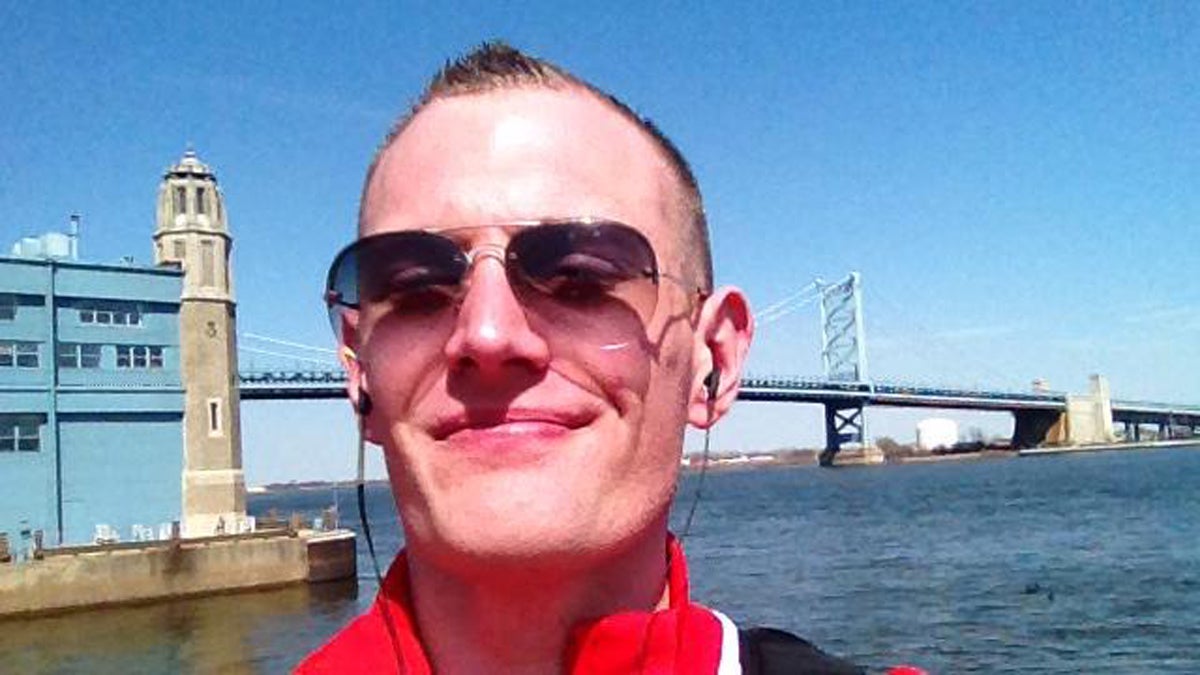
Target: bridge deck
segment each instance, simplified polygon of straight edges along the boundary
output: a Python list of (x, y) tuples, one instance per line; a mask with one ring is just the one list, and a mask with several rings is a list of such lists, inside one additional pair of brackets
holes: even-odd
[[(750, 378), (742, 379), (739, 396), (741, 400), (826, 404), (845, 407), (861, 405), (1004, 411), (1037, 410), (1066, 410), (1067, 394), (1060, 392), (1018, 392), (953, 388), (880, 382), (842, 382), (811, 378)], [(342, 371), (278, 371), (244, 372), (239, 375), (242, 400), (273, 400), (336, 399), (345, 397), (346, 376)], [(1112, 405), (1114, 422), (1158, 424), (1165, 420), (1179, 425), (1200, 426), (1200, 407), (1154, 402), (1113, 400)]]

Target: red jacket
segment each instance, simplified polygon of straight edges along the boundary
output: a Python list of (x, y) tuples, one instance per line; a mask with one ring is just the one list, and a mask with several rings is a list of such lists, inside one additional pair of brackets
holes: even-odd
[[(740, 673), (738, 631), (727, 617), (690, 601), (686, 564), (681, 547), (672, 536), (667, 543), (669, 607), (656, 611), (620, 613), (582, 624), (574, 630), (564, 658), (564, 671), (573, 675), (630, 674), (680, 675), (698, 673)], [(406, 561), (403, 552), (390, 567), (379, 596), (368, 612), (359, 617), (301, 663), (295, 671), (302, 674), (353, 673), (431, 675), (431, 668), (417, 634), (410, 602)]]

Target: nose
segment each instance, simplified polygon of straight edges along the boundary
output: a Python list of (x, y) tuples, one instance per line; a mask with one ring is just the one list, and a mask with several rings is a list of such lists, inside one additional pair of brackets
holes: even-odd
[(519, 374), (534, 374), (542, 372), (548, 365), (550, 354), (545, 338), (532, 330), (524, 310), (510, 285), (504, 268), (503, 253), (479, 251), (468, 273), (468, 287), (463, 298), (454, 331), (446, 343), (444, 353), (452, 373), (470, 374), (483, 379), (503, 379)]

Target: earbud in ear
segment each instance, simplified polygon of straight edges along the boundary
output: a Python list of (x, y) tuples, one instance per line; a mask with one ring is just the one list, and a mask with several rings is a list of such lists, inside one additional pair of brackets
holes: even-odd
[(357, 411), (360, 416), (365, 417), (369, 415), (372, 409), (373, 404), (369, 394), (360, 387), (358, 392)]
[(714, 368), (704, 379), (704, 385), (706, 389), (707, 399), (710, 403), (716, 399), (720, 377), (720, 372), (718, 368)]

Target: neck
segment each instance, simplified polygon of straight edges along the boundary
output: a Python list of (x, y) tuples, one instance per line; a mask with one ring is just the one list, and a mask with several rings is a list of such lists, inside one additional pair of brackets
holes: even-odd
[(594, 562), (561, 574), (542, 566), (496, 566), (483, 563), (477, 571), (448, 570), (410, 550), (408, 559), (413, 606), (422, 640), (434, 672), (449, 675), (502, 672), (523, 675), (560, 674), (572, 629), (582, 622), (624, 611), (650, 611), (664, 603), (667, 574), (665, 520), (615, 556), (599, 558)]

